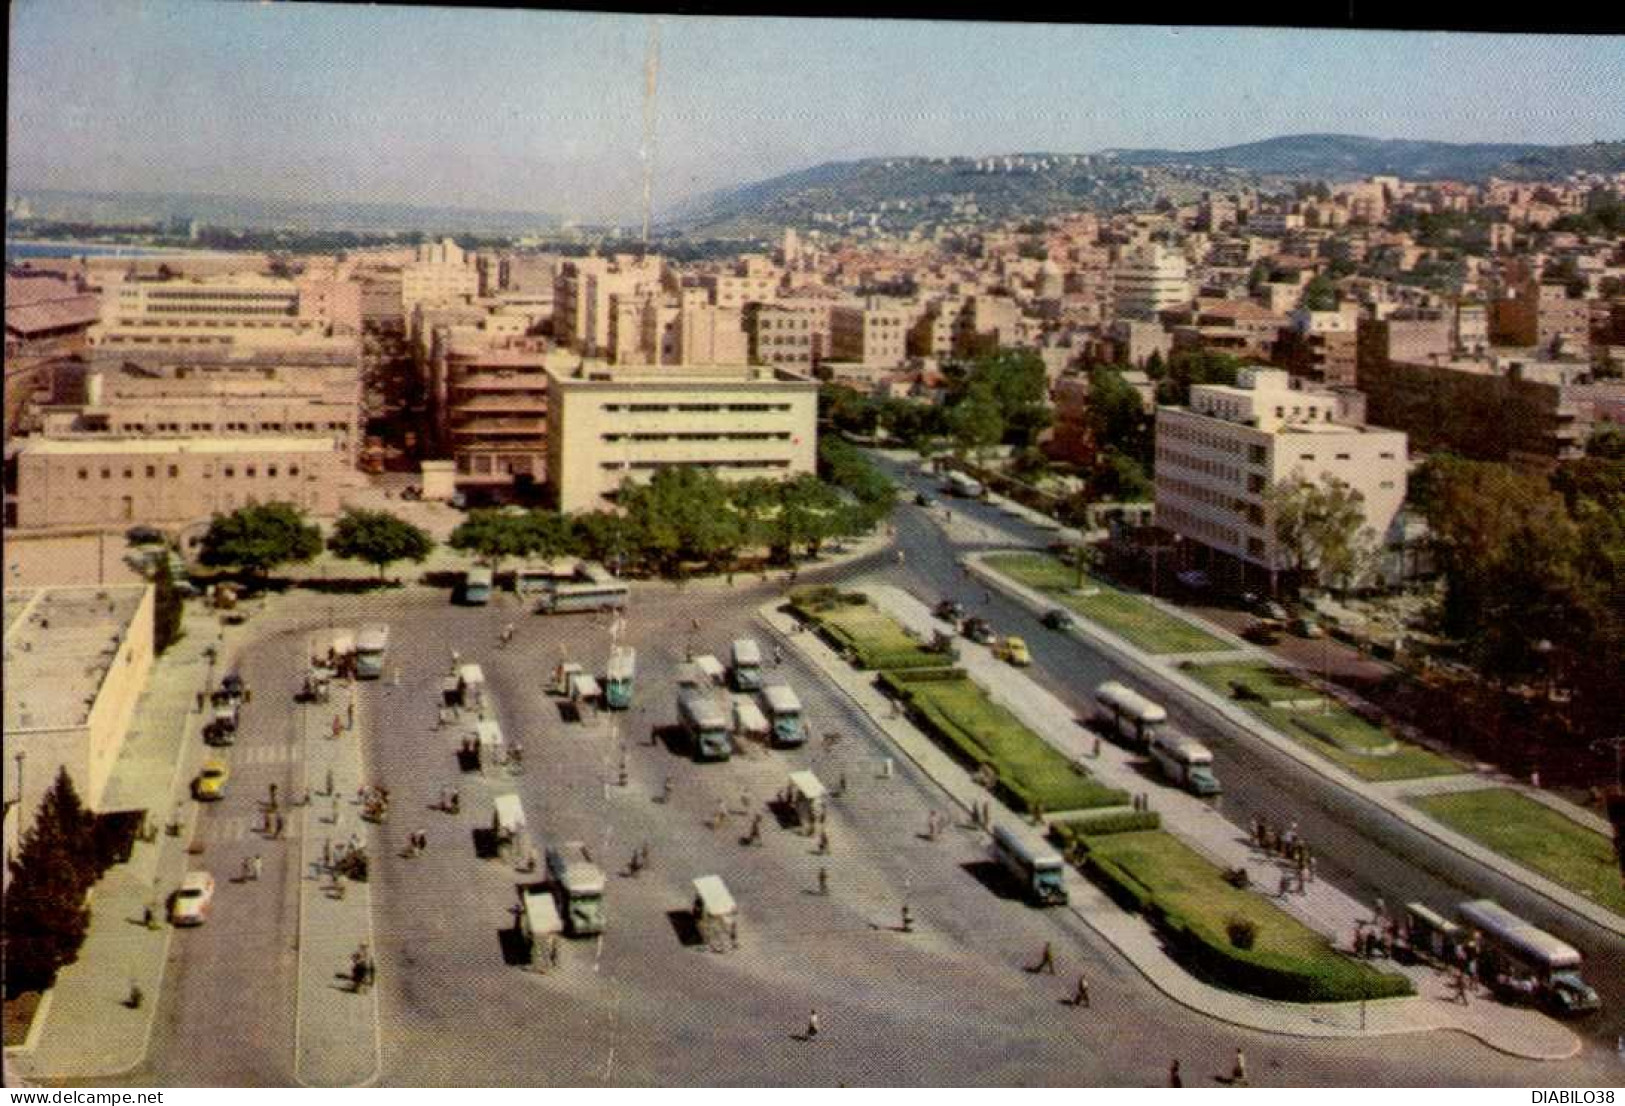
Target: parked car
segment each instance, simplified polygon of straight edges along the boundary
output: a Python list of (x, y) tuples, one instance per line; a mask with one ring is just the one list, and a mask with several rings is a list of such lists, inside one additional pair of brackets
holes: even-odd
[(1288, 627), (1293, 634), (1308, 639), (1317, 639), (1324, 636), (1324, 632), (1318, 622), (1307, 617), (1299, 616), (1291, 620)]
[(125, 537), (131, 545), (164, 544), (166, 539), (162, 531), (154, 527), (146, 525), (137, 525), (126, 531)]
[(1031, 665), (1031, 656), (1024, 639), (1018, 636), (1009, 636), (994, 647), (995, 656), (1016, 667), (1025, 667)]
[(991, 626), (986, 620), (979, 617), (973, 617), (966, 620), (961, 627), (961, 632), (969, 639), (979, 644), (992, 645), (996, 643), (998, 639), (997, 635)]
[(936, 605), (933, 611), (934, 617), (956, 625), (966, 617), (966, 612), (963, 606), (955, 601), (944, 599)]
[(934, 505), (934, 501), (927, 495), (923, 492), (917, 492), (914, 497), (914, 504), (921, 507), (930, 507)]
[(224, 798), (224, 791), (229, 775), (229, 768), (221, 761), (209, 761), (203, 767), (193, 784), (194, 797), (200, 801), (215, 801)]
[(193, 926), (202, 924), (206, 920), (215, 892), (215, 881), (211, 874), (205, 871), (189, 871), (183, 878), (179, 888), (172, 897), (170, 903), (170, 919), (172, 924), (178, 926)]
[(1272, 645), (1278, 643), (1280, 639), (1279, 625), (1265, 620), (1252, 623), (1244, 632), (1243, 637), (1248, 641), (1261, 645)]
[(1075, 623), (1071, 613), (1061, 608), (1050, 608), (1041, 617), (1041, 621), (1044, 626), (1053, 630), (1065, 630), (1071, 628)]
[(1265, 600), (1254, 607), (1255, 612), (1266, 619), (1282, 623), (1289, 621), (1291, 615), (1282, 604), (1272, 600)]

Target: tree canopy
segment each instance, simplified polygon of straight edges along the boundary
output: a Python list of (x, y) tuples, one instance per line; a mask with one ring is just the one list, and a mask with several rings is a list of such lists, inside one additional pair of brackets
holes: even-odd
[(1281, 481), (1267, 495), (1267, 513), (1273, 520), (1274, 532), (1287, 567), (1303, 585), (1347, 587), (1364, 577), (1371, 565), (1371, 557), (1376, 553), (1377, 535), (1364, 525), (1363, 494), (1328, 473), (1317, 484), (1298, 476)]
[(85, 895), (100, 874), (94, 837), (94, 816), (84, 807), (64, 767), (44, 799), (10, 866), (11, 881), (4, 898), (5, 995), (9, 1000), (26, 991), (49, 989), (61, 968), (75, 961), (90, 921)]
[(255, 575), (262, 575), (281, 564), (307, 561), (318, 555), (323, 548), (320, 528), (308, 521), (300, 509), (289, 503), (252, 504), (228, 514), (215, 516), (202, 540), (200, 559), (206, 566), (235, 567)]
[(434, 547), (434, 541), (424, 530), (388, 512), (350, 508), (338, 519), (328, 540), (328, 549), (340, 558), (357, 560), (376, 566), (381, 580), (389, 564), (404, 560), (420, 563), (425, 560)]

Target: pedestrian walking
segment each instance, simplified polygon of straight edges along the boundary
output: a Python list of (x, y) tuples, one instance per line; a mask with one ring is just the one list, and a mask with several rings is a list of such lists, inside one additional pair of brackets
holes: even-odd
[(550, 967), (556, 968), (559, 962), (560, 950), (558, 938), (555, 934), (549, 937), (548, 958)]
[(1093, 742), (1092, 749), (1092, 758), (1097, 759), (1101, 756), (1102, 744), (1100, 738), (1096, 737)]
[(907, 933), (913, 932), (913, 920), (911, 910), (908, 904), (904, 902), (901, 908), (901, 928), (902, 932)]
[(1235, 1060), (1231, 1078), (1232, 1085), (1248, 1085), (1247, 1064), (1245, 1055), (1242, 1049), (1238, 1047), (1235, 1054)]
[(1091, 1005), (1089, 988), (1086, 978), (1080, 974), (1078, 979), (1073, 1001), (1074, 1007), (1087, 1007)]
[(353, 700), (347, 706), (347, 728), (353, 730), (355, 726), (355, 708)]
[(203, 691), (198, 691), (196, 694), (196, 705), (195, 709), (197, 713), (201, 713), (203, 710), (205, 699), (205, 695)]
[(828, 896), (828, 871), (826, 867), (820, 867), (818, 874), (818, 892), (820, 896)]
[(667, 802), (671, 798), (673, 786), (673, 782), (671, 776), (666, 776), (663, 782), (661, 797), (661, 802)]
[(1176, 1058), (1171, 1061), (1169, 1069), (1168, 1081), (1170, 1088), (1182, 1088), (1183, 1084), (1180, 1061)]
[(142, 925), (149, 930), (157, 929), (156, 918), (156, 912), (155, 905), (150, 901), (143, 905), (143, 914)]
[(253, 879), (251, 858), (245, 857), (242, 862), (240, 877), (242, 881), (248, 881)]
[(828, 855), (830, 851), (830, 840), (827, 831), (821, 831), (819, 837), (817, 850), (820, 855)]
[(262, 875), (263, 859), (260, 854), (255, 854), (251, 859), (252, 880), (259, 881)]
[(737, 918), (731, 918), (729, 925), (729, 935), (731, 947), (736, 950), (739, 948), (739, 937), (738, 922)]
[(336, 740), (343, 733), (343, 720), (338, 715), (334, 715), (332, 723), (332, 738)]
[(775, 667), (782, 666), (783, 656), (782, 650), (779, 646), (775, 645), (773, 651), (773, 659)]
[(1291, 891), (1292, 885), (1292, 880), (1290, 875), (1285, 872), (1281, 872), (1278, 888), (1278, 897), (1284, 897)]
[(1043, 946), (1041, 956), (1038, 962), (1031, 971), (1038, 973), (1056, 974), (1055, 962), (1051, 943), (1046, 941)]
[(277, 809), (278, 803), (278, 785), (273, 782), (269, 784), (268, 791), (269, 795), (268, 804), (272, 810)]
[(820, 1024), (818, 1012), (814, 1009), (810, 1011), (806, 1035), (807, 1039), (813, 1039), (817, 1037), (820, 1031)]

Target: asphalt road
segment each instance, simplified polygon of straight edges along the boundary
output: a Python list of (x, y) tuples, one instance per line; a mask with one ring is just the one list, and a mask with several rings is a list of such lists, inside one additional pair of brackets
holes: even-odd
[[(367, 774), (394, 796), (372, 882), (384, 1085), (1159, 1085), (1176, 1055), (1192, 1085), (1226, 1071), (1236, 1046), (1246, 1047), (1258, 1084), (1541, 1085), (1617, 1079), (1612, 1047), (1560, 1065), (1519, 1062), (1454, 1035), (1421, 1034), (1377, 1041), (1301, 1041), (1234, 1030), (1167, 1000), (1068, 911), (1036, 911), (1006, 896), (986, 865), (984, 837), (964, 826), (924, 840), (928, 811), (947, 811), (941, 793), (894, 750), (845, 695), (786, 652), (771, 678), (790, 681), (804, 701), (815, 740), (799, 750), (746, 749), (726, 764), (697, 764), (650, 733), (673, 720), (674, 668), (689, 647), (723, 657), (733, 636), (774, 640), (753, 612), (782, 585), (743, 581), (737, 590), (637, 586), (624, 635), (640, 651), (636, 701), (624, 715), (576, 721), (544, 687), (561, 655), (601, 673), (609, 648), (608, 628), (587, 616), (528, 616), (506, 595), (487, 609), (452, 607), (444, 594), (417, 588), (335, 601), (296, 591), (274, 602), (240, 665), (256, 696), (245, 709), (228, 797), (202, 814), (200, 862), (221, 880), (215, 913), (206, 926), (175, 934), (149, 1063), (119, 1084), (284, 1085), (292, 1082), (299, 876), (289, 863), (298, 843), (265, 841), (254, 830), (270, 782), (286, 797), (304, 786), (298, 739), (306, 710), (294, 698), (310, 631), (380, 618), (393, 626), (389, 668), (402, 677), (362, 684)], [(511, 907), (526, 876), (475, 848), (497, 792), (520, 795), (535, 841), (587, 840), (609, 877), (605, 938), (566, 941), (559, 971), (538, 975), (513, 963)], [(1297, 820), (1326, 853), (1347, 844), (1363, 877), (1334, 864), (1321, 870), (1338, 881), (1375, 876), (1392, 902), (1403, 879), (1431, 893), (1452, 885), (1315, 784), (1315, 777), (1260, 751), (1214, 737), (1234, 814), (1263, 808)], [(498, 720), (525, 747), (524, 773), (459, 771), (456, 731), (436, 729), (435, 700), (453, 650), (485, 666)], [(800, 577), (889, 575), (927, 597), (954, 592), (959, 572), (931, 522), (910, 506), (896, 520), (906, 568), (884, 556)], [(995, 594), (987, 607), (995, 624), (1025, 632), (1045, 683), (1078, 704), (1110, 667), (1080, 644), (1046, 632)], [(741, 948), (720, 954), (686, 942), (681, 921), (696, 875), (722, 874), (741, 906)], [(798, 766), (848, 788), (831, 806), (829, 857), (765, 805)], [(1080, 972), (1088, 977), (1095, 1005), (1086, 1011), (1063, 1004)], [(1059, 976), (1024, 972), (1046, 941), (1054, 943)], [(633, 847), (648, 843), (653, 864), (635, 879), (624, 872)], [(261, 881), (234, 884), (243, 857), (266, 857)], [(463, 809), (455, 816), (432, 809), (443, 787), (459, 787)], [(402, 856), (407, 833), (423, 829), (431, 841), (425, 856)], [(763, 845), (741, 845), (753, 813), (763, 814)], [(816, 1042), (799, 1039), (814, 1007), (824, 1030)], [(897, 932), (903, 901), (916, 917), (915, 933)], [(818, 868), (828, 868), (830, 895), (816, 895)], [(518, 629), (511, 647), (496, 645), (506, 622)], [(706, 828), (720, 804), (730, 812), (723, 828)], [(879, 778), (884, 758), (895, 757), (893, 779)], [(629, 783), (616, 779), (624, 746)], [(656, 801), (669, 776), (672, 800)]]
[[(1008, 515), (991, 506), (940, 495), (933, 482), (896, 464), (882, 463), (911, 490), (925, 490), (938, 504), (928, 510), (912, 505), (910, 494), (896, 513), (897, 544), (905, 553), (905, 565), (885, 567), (885, 575), (931, 603), (947, 596), (960, 600), (971, 613), (986, 616), (998, 632), (1024, 635), (1034, 658), (1033, 674), (1084, 719), (1092, 713), (1092, 689), (1105, 679), (1117, 679), (1151, 695), (1168, 708), (1171, 724), (1207, 744), (1215, 754), (1216, 773), (1225, 786), (1222, 811), (1240, 827), (1256, 815), (1284, 825), (1295, 821), (1319, 856), (1318, 874), (1368, 903), (1381, 896), (1390, 904), (1419, 900), (1447, 913), (1462, 900), (1488, 896), (1577, 946), (1587, 957), (1586, 977), (1603, 997), (1604, 1011), (1573, 1023), (1597, 1057), (1612, 1057), (1618, 1035), (1625, 1032), (1625, 939), (1567, 911), (1509, 879), (1357, 799), (1292, 758), (1255, 739), (1239, 737), (1144, 684), (1083, 639), (1045, 629), (1025, 607), (963, 574), (956, 559), (968, 551), (1018, 544), (1046, 545), (1054, 535)], [(943, 512), (953, 511), (957, 534), (973, 518), (987, 538), (954, 545), (944, 537)]]

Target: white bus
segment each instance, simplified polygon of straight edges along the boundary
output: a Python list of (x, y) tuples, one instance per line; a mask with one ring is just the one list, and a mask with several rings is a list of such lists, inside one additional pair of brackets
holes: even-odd
[(1504, 992), (1525, 992), (1544, 1001), (1560, 1013), (1581, 1013), (1600, 1009), (1599, 995), (1580, 975), (1582, 956), (1575, 948), (1513, 914), (1491, 899), (1462, 902), (1457, 910), (1464, 923), (1481, 933), (1486, 949), (1486, 959), (1480, 969), (1498, 989)]
[(946, 477), (946, 482), (943, 490), (951, 494), (968, 498), (981, 498), (985, 490), (980, 482), (959, 471), (950, 471)]
[(550, 581), (544, 590), (536, 608), (539, 613), (567, 613), (587, 611), (620, 610), (626, 606), (629, 590), (628, 585), (600, 566), (588, 564), (581, 567), (573, 579), (566, 581)]
[(786, 684), (770, 684), (762, 689), (761, 695), (771, 721), (773, 738), (779, 745), (792, 746), (804, 744), (807, 738), (807, 727), (802, 712), (802, 705), (794, 691)]
[(760, 689), (762, 685), (762, 656), (760, 647), (754, 639), (743, 638), (733, 641), (731, 648), (732, 672), (735, 689), (741, 691), (752, 691)]
[(994, 830), (991, 851), (993, 858), (1016, 882), (1029, 902), (1038, 905), (1061, 905), (1068, 902), (1069, 897), (1064, 884), (1064, 862), (1060, 854), (1038, 835), (1000, 824)]
[(1096, 688), (1096, 702), (1102, 709), (1102, 717), (1110, 724), (1113, 734), (1122, 740), (1138, 747), (1148, 747), (1158, 728), (1166, 723), (1167, 715), (1164, 708), (1116, 681), (1107, 681)]
[(356, 641), (355, 660), (355, 673), (358, 678), (374, 679), (382, 676), (384, 655), (387, 649), (389, 638), (389, 626), (382, 624), (373, 624), (362, 627)]
[(1150, 753), (1165, 777), (1175, 784), (1200, 797), (1219, 795), (1221, 787), (1213, 772), (1213, 757), (1211, 751), (1193, 739), (1163, 730), (1151, 740)]
[(605, 685), (605, 703), (608, 708), (618, 710), (628, 709), (631, 703), (636, 667), (636, 651), (630, 646), (618, 645), (612, 649), (606, 670)]

